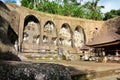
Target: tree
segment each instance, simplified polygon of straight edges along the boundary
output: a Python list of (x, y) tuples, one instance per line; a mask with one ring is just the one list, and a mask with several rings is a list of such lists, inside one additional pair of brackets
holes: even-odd
[(110, 19), (115, 17), (120, 16), (120, 9), (116, 10), (112, 9), (114, 10), (109, 11), (111, 12), (107, 12), (106, 11), (105, 16), (103, 20), (105, 20)]
[(86, 2), (84, 5), (86, 12), (86, 16), (87, 14), (86, 18), (96, 20), (102, 20), (102, 16), (101, 9), (105, 7), (103, 6), (98, 6), (98, 4), (99, 0), (94, 1), (94, 0), (91, 2)]
[(22, 0), (21, 3), (22, 6), (27, 7), (28, 7), (28, 3), (29, 4), (28, 0)]
[(41, 11), (53, 14), (57, 14), (67, 16), (77, 17), (91, 19), (97, 20), (101, 20), (103, 19), (101, 11), (102, 8), (104, 8), (104, 6), (98, 6), (98, 4), (99, 0), (95, 0), (94, 2), (94, 0), (91, 2), (87, 2), (83, 5), (81, 5), (81, 2), (84, 0), (80, 0), (80, 2), (77, 1), (79, 0), (51, 0), (53, 1), (45, 0), (23, 0), (21, 1), (22, 5), (22, 6), (29, 7), (27, 8), (34, 9), (40, 11)]
[(33, 9), (34, 9), (34, 4), (33, 0), (21, 0), (21, 5), (28, 8)]
[(79, 6), (74, 8), (72, 16), (74, 17), (85, 18), (86, 16), (85, 15), (85, 11), (83, 6)]
[(54, 2), (47, 2), (43, 3), (39, 3), (37, 7), (37, 10), (40, 11), (41, 11), (53, 14), (59, 14), (59, 8), (58, 4), (57, 4)]

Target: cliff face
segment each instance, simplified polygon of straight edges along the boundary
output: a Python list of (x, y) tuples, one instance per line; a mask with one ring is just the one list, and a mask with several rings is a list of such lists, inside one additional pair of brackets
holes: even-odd
[(119, 41), (120, 39), (120, 17), (118, 17), (108, 20), (105, 22), (104, 23), (102, 26), (101, 30), (100, 31), (94, 38), (91, 42), (90, 41), (88, 45), (96, 45), (100, 44), (98, 45), (108, 43), (116, 41)]
[[(16, 13), (20, 15), (16, 17), (17, 18), (19, 17), (20, 21), (19, 19), (19, 31), (18, 29), (19, 33), (20, 41), (22, 41), (23, 34), (23, 30), (25, 26), (22, 25), (29, 23), (26, 20), (26, 19), (31, 17), (32, 16), (36, 17), (36, 18), (39, 22), (40, 26), (38, 27), (39, 29), (40, 34), (45, 34), (44, 30), (43, 32), (46, 23), (49, 22), (53, 23), (54, 25), (55, 30), (56, 28), (56, 32), (54, 34), (58, 34), (57, 36), (57, 38), (63, 25), (66, 24), (69, 26), (69, 30), (71, 30), (70, 35), (73, 35), (75, 32), (75, 28), (76, 30), (77, 26), (81, 26), (79, 27), (83, 28), (85, 36), (85, 41), (86, 43), (91, 40), (92, 40), (93, 36), (94, 38), (94, 34), (93, 34), (94, 32), (96, 36), (97, 32), (98, 34), (100, 30), (104, 22), (105, 21), (97, 21), (85, 19), (71, 17), (56, 15), (44, 13), (39, 11), (40, 12), (32, 10), (31, 10), (24, 7), (19, 6), (12, 4), (6, 4), (11, 11), (14, 11), (15, 15)], [(16, 22), (18, 20), (16, 19), (15, 19)], [(31, 21), (34, 21), (32, 18)], [(42, 35), (41, 35), (42, 37), (44, 36)], [(55, 35), (51, 35), (53, 36)]]
[[(10, 50), (9, 49), (10, 43), (10, 39), (9, 41), (7, 33), (9, 25), (9, 21), (10, 17), (9, 19), (10, 13), (9, 15), (10, 10), (0, 1), (0, 45), (1, 43), (0, 47), (0, 51), (3, 52)], [(5, 15), (7, 16), (4, 16)]]
[(4, 18), (0, 16), (0, 45), (1, 43), (0, 47), (0, 51), (3, 52), (10, 50), (9, 49), (10, 44), (10, 40), (8, 40), (7, 33), (7, 31), (9, 24)]
[[(6, 59), (7, 60), (12, 59), (16, 59), (14, 54), (16, 54), (16, 52), (13, 46), (14, 46), (15, 42), (17, 39), (18, 38), (16, 34), (12, 28), (11, 27), (10, 23), (8, 22), (12, 21), (10, 19), (10, 14), (11, 16), (10, 10), (4, 5), (5, 4), (0, 1), (0, 59)], [(14, 56), (13, 58), (9, 58), (12, 57), (13, 54)], [(4, 55), (5, 52), (6, 55)]]
[[(75, 49), (85, 45), (88, 44), (92, 45), (95, 44), (100, 44), (105, 42), (106, 40), (106, 43), (109, 35), (110, 40), (112, 36), (109, 34), (111, 34), (114, 36), (112, 33), (113, 30), (114, 32), (114, 28), (118, 30), (115, 32), (115, 36), (117, 32), (117, 37), (114, 38), (118, 38), (120, 33), (119, 22), (120, 21), (119, 18), (106, 21), (97, 21), (70, 17), (55, 15), (44, 13), (32, 10), (19, 6), (12, 4), (5, 4), (0, 1), (0, 17), (3, 22), (4, 20), (4, 23), (0, 23), (2, 27), (4, 27), (6, 31), (3, 31), (8, 33), (6, 33), (6, 36), (9, 36), (7, 37), (2, 38), (2, 35), (1, 38), (1, 40), (6, 42), (13, 46), (14, 45), (16, 40), (18, 40), (19, 48), (20, 49), (24, 51), (24, 49), (30, 49), (32, 50), (31, 46), (33, 46), (33, 43), (36, 47), (36, 42), (40, 48), (41, 47), (52, 46), (48, 44), (54, 43), (55, 45), (55, 46), (50, 48), (53, 49), (55, 47), (58, 48), (58, 46), (66, 47), (65, 49), (71, 50), (69, 49), (73, 48), (75, 50)], [(50, 23), (54, 29), (53, 33), (50, 33), (52, 32), (48, 30), (51, 28), (47, 28), (49, 29), (45, 31), (45, 27), (47, 23)], [(48, 38), (48, 43), (47, 46), (44, 42), (44, 36)], [(37, 24), (37, 27), (32, 24), (33, 25), (30, 25), (28, 24), (32, 22), (33, 22)], [(23, 44), (27, 42), (27, 40), (25, 42), (23, 41), (26, 39), (31, 43)], [(63, 34), (61, 37), (61, 30), (63, 30), (62, 33)], [(2, 30), (0, 34), (3, 35), (2, 31), (3, 32)], [(26, 36), (25, 33), (27, 33), (27, 37), (24, 36)], [(68, 38), (63, 38), (63, 37), (67, 37)], [(31, 27), (31, 28), (28, 27), (32, 26)], [(115, 25), (116, 27), (116, 28), (114, 27)], [(28, 29), (28, 30), (25, 29), (29, 28)], [(2, 44), (4, 43), (2, 42), (1, 42)], [(60, 44), (58, 45), (56, 45), (56, 44)], [(111, 29), (108, 28), (110, 27)], [(35, 32), (35, 36), (34, 34)], [(37, 38), (36, 36), (37, 34)], [(104, 36), (104, 40), (103, 38)], [(19, 37), (19, 41), (18, 39)], [(75, 53), (77, 52), (73, 52)], [(75, 36), (76, 35), (78, 36)], [(83, 37), (80, 37), (81, 36)], [(34, 40), (31, 40), (32, 39)], [(8, 50), (9, 52), (9, 49)]]
[(45, 63), (29, 63), (25, 62), (27, 63), (13, 62), (4, 62), (2, 63), (1, 61), (0, 66), (0, 80), (72, 80), (71, 77), (71, 76), (70, 72), (68, 68), (62, 65), (55, 64)]

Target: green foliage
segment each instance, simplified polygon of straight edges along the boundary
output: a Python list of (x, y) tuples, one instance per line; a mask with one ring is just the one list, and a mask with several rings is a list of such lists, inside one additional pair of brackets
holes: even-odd
[(87, 2), (83, 5), (86, 11), (86, 14), (84, 15), (88, 15), (85, 17), (88, 19), (98, 20), (102, 20), (102, 16), (101, 9), (105, 7), (103, 6), (98, 6), (98, 1), (100, 0), (98, 0), (91, 2)]
[(28, 0), (22, 0), (21, 2), (22, 6), (30, 8), (28, 6), (29, 3)]
[(105, 20), (119, 16), (120, 16), (120, 9), (118, 10), (112, 10), (109, 12), (105, 13), (105, 16), (103, 20)]
[(51, 2), (52, 1), (46, 0), (38, 0), (40, 1), (36, 0), (23, 0), (21, 1), (22, 5), (23, 6), (27, 7), (31, 9), (35, 9), (39, 11), (46, 12), (48, 13), (61, 15), (65, 16), (69, 16), (83, 18), (97, 20), (102, 20), (103, 18), (101, 11), (102, 8), (104, 8), (104, 6), (98, 6), (98, 4), (99, 0), (96, 0), (92, 2), (87, 2), (83, 5), (80, 5), (82, 0), (80, 0), (79, 4), (77, 1), (78, 0), (55, 0)]
[(75, 7), (74, 6), (69, 4), (65, 4), (63, 7), (62, 14), (65, 16), (71, 16), (73, 14), (73, 10)]
[(45, 3), (39, 3), (37, 7), (37, 10), (40, 11), (46, 12), (54, 14), (58, 14), (59, 12), (59, 6), (54, 2), (47, 2)]
[(85, 18), (85, 11), (83, 7), (84, 6), (77, 6), (79, 7), (75, 7), (73, 11), (73, 15), (72, 16), (74, 17)]

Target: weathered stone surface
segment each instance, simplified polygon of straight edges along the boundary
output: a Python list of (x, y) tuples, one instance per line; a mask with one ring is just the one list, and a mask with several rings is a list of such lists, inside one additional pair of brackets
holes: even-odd
[(11, 14), (9, 9), (1, 0), (0, 2), (0, 16), (1, 16), (9, 22), (10, 20), (11, 22), (10, 14)]
[(10, 11), (5, 4), (0, 1), (0, 60), (15, 60), (19, 61), (20, 60), (17, 55), (17, 53), (14, 48), (15, 47), (13, 47), (16, 40), (18, 38), (14, 31), (11, 27), (10, 22), (9, 24), (10, 20), (10, 15), (11, 15)]
[(11, 43), (8, 37), (7, 32), (9, 25), (10, 24), (6, 21), (8, 20), (5, 20), (1, 15), (0, 18), (0, 52), (6, 52), (10, 50)]
[[(69, 52), (71, 47), (75, 50), (71, 52), (76, 53), (75, 47), (80, 47), (84, 45), (84, 43), (87, 43), (92, 37), (93, 39), (93, 34), (92, 34), (96, 29), (97, 27), (97, 30), (96, 34), (98, 33), (101, 28), (103, 23), (105, 22), (101, 21), (96, 21), (83, 19), (70, 17), (56, 15), (48, 14), (31, 10), (23, 7), (12, 4), (6, 4), (10, 10), (15, 12), (19, 15), (15, 15), (16, 18), (12, 18), (15, 19), (11, 24), (13, 24), (14, 21), (19, 22), (18, 26), (17, 24), (12, 26), (15, 31), (15, 32), (19, 34), (19, 43), (21, 46), (22, 51), (24, 51), (24, 52), (29, 49), (33, 50), (32, 46), (35, 45), (34, 49), (37, 48), (36, 44), (34, 43), (33, 45), (31, 44), (28, 43), (24, 44), (24, 40), (22, 39), (25, 39), (23, 33), (25, 32), (24, 28), (25, 30), (26, 25), (32, 21), (38, 24), (38, 31), (34, 29), (40, 36), (38, 37), (39, 39), (39, 45), (43, 47), (51, 46), (56, 47), (60, 46), (65, 47), (64, 49), (70, 48), (68, 50)], [(45, 27), (47, 23), (52, 23), (53, 25), (54, 31), (50, 32), (45, 30)], [(72, 36), (74, 35), (76, 30), (84, 37), (77, 37), (80, 39), (76, 39), (75, 37)], [(66, 34), (60, 35), (61, 29), (64, 27), (68, 28), (65, 31), (67, 30), (68, 32), (67, 33), (63, 31), (63, 33), (65, 33)], [(47, 44), (44, 43), (44, 37), (45, 35), (48, 39)], [(31, 34), (30, 36), (29, 34), (29, 38), (33, 36), (33, 34)], [(29, 45), (29, 47), (26, 47), (26, 45)], [(33, 51), (28, 50), (31, 52)], [(61, 39), (61, 41), (58, 40)], [(33, 33), (32, 30), (31, 32)], [(75, 39), (75, 43), (74, 41)], [(79, 46), (78, 44), (79, 42)], [(19, 28), (16, 28), (17, 27)], [(66, 39), (67, 38), (69, 39)], [(51, 48), (52, 50), (52, 47)]]
[[(70, 52), (71, 53), (75, 53), (79, 52), (82, 53), (78, 50), (81, 48), (85, 45), (89, 45), (105, 43), (117, 40), (119, 40), (120, 35), (120, 27), (119, 25), (120, 17), (106, 21), (97, 21), (84, 19), (78, 18), (69, 17), (56, 15), (48, 14), (28, 9), (23, 7), (8, 3), (9, 4), (5, 4), (0, 1), (0, 16), (6, 20), (14, 31), (13, 34), (17, 35), (17, 38), (15, 35), (13, 40), (13, 36), (8, 39), (13, 45), (15, 42), (15, 40), (18, 40), (17, 49), (18, 47), (19, 51), (26, 52), (32, 52), (30, 53), (36, 52), (40, 53), (40, 50), (50, 51), (53, 50), (57, 51), (57, 48), (62, 48), (63, 46), (63, 50), (66, 50)], [(2, 49), (2, 50), (6, 51), (6, 49), (10, 50), (8, 44), (7, 46), (5, 45), (6, 48)], [(27, 32), (27, 36), (29, 35), (29, 37), (24, 37), (25, 36), (25, 32)], [(35, 29), (35, 25), (33, 25), (33, 23), (35, 23), (37, 27)], [(3, 26), (7, 26), (6, 28), (8, 28), (8, 24), (7, 24)], [(48, 30), (45, 30), (45, 26), (47, 28), (48, 26)], [(25, 27), (29, 29), (26, 31)], [(31, 23), (32, 22), (32, 25), (27, 25)], [(45, 25), (48, 24), (48, 23), (53, 25)], [(61, 28), (62, 30), (62, 36), (61, 33)], [(3, 36), (2, 30), (1, 33)], [(52, 31), (50, 30), (55, 29)], [(46, 39), (43, 38), (45, 37)], [(28, 44), (27, 42), (28, 39)], [(30, 28), (31, 26), (31, 30)], [(101, 35), (102, 33), (102, 37)], [(116, 35), (117, 33), (117, 37)]]
[(11, 62), (1, 62), (0, 65), (0, 80), (71, 80), (71, 76), (69, 70), (64, 66), (56, 64), (44, 63), (27, 63)]

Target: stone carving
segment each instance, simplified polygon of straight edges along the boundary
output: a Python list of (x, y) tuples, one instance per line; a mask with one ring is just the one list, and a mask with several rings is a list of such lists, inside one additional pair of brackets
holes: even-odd
[(23, 36), (23, 40), (27, 42), (28, 43), (32, 43), (39, 44), (39, 38), (40, 36), (38, 27), (37, 23), (36, 23), (32, 21), (30, 23), (29, 21), (26, 27), (25, 25), (25, 28)]
[(60, 34), (60, 40), (59, 41), (61, 45), (66, 46), (71, 46), (71, 34), (69, 29), (70, 28), (66, 26), (68, 25), (64, 26), (60, 29), (59, 36)]
[(73, 36), (74, 38), (74, 43), (75, 47), (77, 47), (81, 48), (84, 44), (84, 36), (83, 31), (79, 32), (76, 30), (75, 31)]

